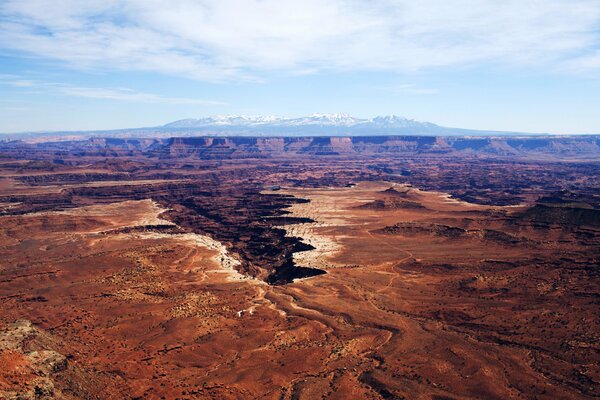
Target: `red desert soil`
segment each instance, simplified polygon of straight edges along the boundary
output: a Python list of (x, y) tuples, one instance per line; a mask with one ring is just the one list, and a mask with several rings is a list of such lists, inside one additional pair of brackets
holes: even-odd
[(600, 399), (600, 166), (595, 138), (534, 138), (506, 139), (513, 149), (506, 155), (491, 139), (414, 137), (298, 138), (235, 138), (101, 139), (30, 144), (20, 141), (0, 142), (0, 399)]
[[(298, 265), (322, 268), (328, 273), (275, 287), (236, 272), (239, 261), (221, 243), (202, 235), (172, 229), (163, 234), (147, 227), (174, 225), (160, 216), (165, 210), (151, 200), (128, 201), (0, 218), (0, 296), (2, 303), (0, 397), (10, 399), (52, 396), (67, 398), (262, 398), (266, 399), (435, 398), (593, 398), (600, 393), (592, 382), (600, 381), (598, 365), (598, 309), (586, 298), (569, 295), (580, 278), (576, 272), (548, 271), (543, 260), (565, 254), (561, 237), (505, 223), (505, 216), (522, 210), (518, 207), (489, 207), (452, 200), (442, 193), (421, 191), (409, 186), (379, 182), (364, 183), (348, 188), (286, 189), (278, 192), (312, 200), (290, 206), (291, 216), (312, 218), (313, 222), (285, 226), (289, 235), (300, 236), (316, 249), (293, 254)], [(26, 330), (21, 340), (15, 332)], [(569, 242), (569, 253), (578, 250)], [(370, 206), (380, 200), (384, 205)]]

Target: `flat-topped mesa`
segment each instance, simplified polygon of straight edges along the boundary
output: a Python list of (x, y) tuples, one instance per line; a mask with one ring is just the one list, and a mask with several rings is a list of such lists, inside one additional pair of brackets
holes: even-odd
[(180, 137), (170, 139), (164, 142), (160, 151), (177, 156), (197, 156), (201, 158), (247, 158), (254, 157), (259, 158), (281, 156), (343, 156), (395, 154), (401, 153), (412, 154), (457, 154), (475, 156), (502, 157), (518, 157), (539, 156), (573, 158), (582, 157), (587, 158), (600, 156), (599, 140), (594, 137), (579, 137), (575, 138), (555, 137), (521, 138), (495, 137), (460, 137), (408, 136), (344, 136), (300, 137)]
[(435, 138), (429, 137), (392, 137), (383, 136), (379, 137), (270, 137), (266, 138), (256, 137), (205, 137), (191, 138), (183, 137), (169, 139), (164, 145), (164, 150), (169, 150), (170, 155), (189, 155), (193, 154), (202, 157), (224, 156), (237, 157), (252, 155), (256, 156), (293, 155), (312, 155), (316, 156), (371, 153), (426, 150), (435, 144)]
[(386, 135), (383, 129), (379, 135), (351, 136), (342, 129), (339, 134), (326, 136), (310, 135), (287, 136), (278, 131), (273, 131), (267, 136), (253, 136), (243, 135), (219, 136), (211, 131), (199, 131), (197, 136), (178, 137), (177, 132), (172, 133), (174, 137), (166, 139), (131, 139), (93, 138), (85, 140), (61, 142), (24, 143), (20, 141), (0, 142), (0, 151), (15, 158), (25, 158), (35, 153), (37, 158), (54, 159), (63, 155), (66, 150), (82, 155), (113, 156), (139, 154), (162, 159), (172, 157), (178, 158), (191, 156), (206, 159), (260, 158), (303, 156), (319, 157), (324, 156), (373, 156), (405, 154), (416, 155), (456, 155), (476, 157), (525, 158), (535, 157), (565, 159), (598, 159), (600, 155), (600, 139), (596, 136), (559, 137), (555, 136), (521, 137), (493, 137), (398, 135)]

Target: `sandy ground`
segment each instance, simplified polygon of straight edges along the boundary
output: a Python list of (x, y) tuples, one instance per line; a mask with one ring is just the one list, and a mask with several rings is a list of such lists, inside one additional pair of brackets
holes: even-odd
[[(289, 208), (293, 216), (312, 218), (317, 222), (286, 226), (288, 235), (299, 236), (317, 249), (295, 254), (297, 264), (325, 269), (327, 274), (273, 287), (236, 271), (239, 261), (220, 242), (199, 234), (144, 231), (143, 226), (170, 224), (159, 217), (164, 210), (149, 199), (83, 207), (65, 211), (0, 217), (0, 297), (3, 307), (0, 320), (8, 333), (20, 327), (11, 324), (17, 320), (28, 320), (44, 335), (53, 335), (52, 343), (41, 341), (39, 347), (68, 358), (67, 369), (45, 374), (45, 383), (68, 389), (70, 381), (64, 377), (73, 367), (90, 382), (88, 389), (100, 398), (339, 399), (378, 398), (448, 399), (593, 398), (595, 393), (571, 372), (575, 371), (598, 382), (600, 372), (593, 351), (597, 351), (597, 309), (583, 297), (569, 297), (569, 286), (582, 277), (561, 275), (538, 266), (564, 252), (560, 240), (526, 228), (507, 228), (501, 218), (493, 219), (489, 213), (517, 212), (518, 208), (484, 207), (449, 199), (446, 195), (383, 182), (361, 183), (351, 188), (285, 189), (280, 192), (311, 200)], [(33, 377), (18, 375), (16, 359), (32, 364), (31, 349), (21, 343), (15, 348), (0, 349), (0, 356), (14, 364), (0, 383), (0, 394), (7, 397)], [(532, 242), (499, 243), (477, 234), (483, 229), (502, 229), (513, 235), (528, 235)], [(363, 206), (393, 196), (421, 205), (416, 207), (367, 208)], [(422, 228), (418, 234), (381, 233), (383, 228), (409, 222)], [(458, 237), (440, 236), (431, 226), (462, 226), (471, 233)], [(567, 355), (561, 348), (566, 340), (575, 343)], [(385, 193), (391, 186), (401, 195)], [(570, 253), (586, 250), (571, 246)]]

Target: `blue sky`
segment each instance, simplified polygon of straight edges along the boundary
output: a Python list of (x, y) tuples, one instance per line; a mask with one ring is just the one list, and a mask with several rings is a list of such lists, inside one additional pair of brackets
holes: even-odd
[(125, 128), (157, 125), (183, 118), (228, 114), (299, 116), (314, 113), (344, 112), (360, 117), (391, 114), (462, 128), (562, 133), (600, 133), (600, 0), (463, 0), (383, 1), (333, 0), (249, 0), (245, 1), (159, 0), (0, 0), (0, 132)]

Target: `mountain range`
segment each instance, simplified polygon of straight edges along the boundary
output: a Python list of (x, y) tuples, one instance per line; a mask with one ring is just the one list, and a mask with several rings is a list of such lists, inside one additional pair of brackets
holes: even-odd
[(184, 119), (153, 127), (107, 130), (81, 131), (26, 132), (22, 133), (0, 135), (0, 140), (38, 139), (81, 139), (91, 137), (138, 138), (190, 137), (195, 136), (279, 136), (283, 137), (294, 136), (376, 136), (399, 135), (434, 136), (519, 136), (548, 135), (544, 133), (531, 133), (468, 129), (444, 127), (430, 122), (419, 121), (394, 115), (380, 116), (369, 118), (359, 118), (343, 113), (333, 114), (313, 114), (308, 116), (291, 118), (270, 116), (219, 115), (195, 119)]
[(347, 135), (351, 136), (362, 135), (402, 134), (425, 135), (440, 135), (489, 134), (493, 132), (477, 131), (443, 127), (430, 122), (425, 122), (392, 115), (369, 118), (359, 118), (343, 113), (336, 113), (332, 114), (313, 114), (308, 116), (289, 118), (273, 116), (259, 116), (221, 115), (196, 119), (185, 119), (172, 122), (160, 127), (167, 130), (172, 129), (183, 131), (188, 130), (200, 130), (204, 133), (228, 133), (262, 135), (310, 135), (319, 135), (336, 136)]
[(334, 127), (391, 128), (405, 128), (426, 129), (439, 128), (439, 126), (428, 122), (422, 122), (393, 115), (387, 116), (380, 116), (373, 118), (357, 118), (347, 114), (341, 113), (336, 113), (332, 114), (314, 114), (304, 117), (288, 118), (273, 116), (253, 116), (231, 115), (220, 115), (197, 119), (187, 119), (179, 120), (163, 126), (169, 128), (193, 128), (223, 126), (231, 127), (235, 126), (244, 127), (302, 127), (311, 126)]

